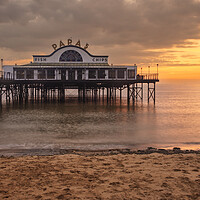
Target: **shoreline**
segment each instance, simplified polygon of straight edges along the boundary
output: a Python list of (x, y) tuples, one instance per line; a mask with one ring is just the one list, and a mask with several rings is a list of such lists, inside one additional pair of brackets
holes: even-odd
[(168, 155), (179, 154), (200, 154), (200, 150), (184, 150), (178, 147), (174, 147), (173, 149), (160, 148), (148, 147), (145, 149), (138, 149), (138, 150), (126, 148), (118, 149), (114, 149), (96, 150), (92, 150), (72, 149), (56, 149), (58, 148), (52, 149), (0, 149), (0, 157), (13, 157), (34, 156), (46, 156), (63, 155), (70, 154), (87, 156), (91, 156), (95, 155), (104, 156), (112, 155), (125, 154), (123, 155), (129, 154), (144, 155), (151, 154), (155, 153)]

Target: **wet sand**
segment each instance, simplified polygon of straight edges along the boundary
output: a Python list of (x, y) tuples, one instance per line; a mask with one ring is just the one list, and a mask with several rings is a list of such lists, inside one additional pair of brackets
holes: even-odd
[(146, 199), (150, 200), (159, 199), (200, 199), (200, 154), (194, 153), (187, 154), (179, 153), (167, 155), (161, 153), (141, 154), (143, 155), (124, 153), (101, 154), (93, 153), (79, 152), (79, 155), (70, 153), (64, 155), (42, 156), (0, 157), (0, 199), (30, 199), (106, 199), (111, 199), (115, 200), (122, 199)]

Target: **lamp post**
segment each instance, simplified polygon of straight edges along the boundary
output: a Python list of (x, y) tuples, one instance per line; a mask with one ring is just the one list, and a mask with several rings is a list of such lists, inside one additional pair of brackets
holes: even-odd
[(157, 64), (157, 80), (158, 78), (158, 68), (159, 64)]
[(157, 64), (157, 75), (158, 73), (158, 68), (159, 64)]
[(150, 77), (150, 66), (148, 66), (148, 80)]

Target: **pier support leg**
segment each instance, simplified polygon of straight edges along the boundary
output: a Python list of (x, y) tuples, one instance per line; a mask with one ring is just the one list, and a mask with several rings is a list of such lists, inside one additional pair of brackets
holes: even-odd
[[(134, 97), (133, 100), (134, 102), (136, 100), (137, 101), (139, 95), (140, 89), (139, 87), (138, 89), (138, 84), (136, 83), (137, 84), (133, 84), (134, 92), (135, 99)], [(139, 92), (138, 90), (139, 88)], [(136, 96), (135, 94), (136, 92)], [(135, 89), (136, 89), (136, 90), (135, 91)]]
[(41, 85), (41, 103), (43, 100), (43, 94), (44, 92), (43, 91), (44, 89)]
[(59, 103), (60, 99), (60, 88), (58, 88), (57, 91), (57, 100)]
[(149, 83), (147, 83), (148, 89), (147, 96), (148, 94), (147, 99), (148, 97), (148, 104), (149, 102), (149, 97), (150, 99), (149, 94)]
[(12, 103), (14, 103), (14, 89), (13, 84), (10, 89), (12, 99)]
[(122, 95), (122, 88), (121, 87), (119, 88), (120, 92), (120, 103), (121, 105)]
[(127, 88), (127, 103), (129, 106), (130, 102), (130, 85), (128, 83)]
[(112, 99), (112, 92), (113, 88), (111, 86), (110, 91), (110, 103)]
[(86, 93), (86, 85), (84, 83), (83, 88), (83, 103), (85, 103), (85, 98), (86, 96), (85, 91)]
[(34, 102), (34, 88), (30, 88), (30, 97), (32, 102)]
[(63, 86), (60, 90), (60, 98), (61, 102), (65, 102), (65, 90)]
[(2, 90), (2, 86), (0, 89), (0, 109), (2, 106), (2, 94), (3, 96)]
[(96, 87), (94, 90), (94, 100), (96, 103), (97, 99), (97, 95), (98, 89)]
[(94, 99), (94, 89), (92, 87), (91, 91), (92, 95), (92, 103)]
[(131, 92), (131, 96), (130, 99), (132, 96), (133, 105), (137, 99), (138, 93), (137, 83), (136, 85), (134, 84), (132, 84)]
[(52, 89), (52, 97), (54, 103), (56, 100), (56, 89)]
[(36, 89), (37, 95), (36, 94), (37, 98), (37, 102), (39, 102), (39, 98), (40, 90), (39, 92), (40, 89), (38, 85)]
[(115, 99), (115, 103), (116, 102), (117, 94), (117, 90), (115, 86), (114, 91), (115, 98), (114, 96)]
[(154, 101), (154, 105), (155, 103), (155, 90), (156, 92), (155, 87), (155, 81), (154, 83), (154, 99), (153, 97)]
[(101, 95), (101, 88), (99, 86), (98, 90), (99, 88), (99, 102), (101, 98), (100, 99)]
[(107, 104), (109, 100), (109, 88), (107, 86)]
[(148, 104), (151, 98), (152, 99), (153, 99), (155, 105), (155, 81), (153, 84), (153, 87), (150, 87), (150, 83), (148, 83)]
[(104, 90), (105, 88), (103, 86), (102, 91), (102, 99), (104, 103)]
[(24, 85), (20, 84), (19, 91), (19, 102), (22, 103), (23, 101), (23, 86)]
[(28, 87), (29, 86), (25, 85), (25, 103), (29, 102), (28, 101)]
[(79, 86), (78, 91), (78, 100), (80, 103), (81, 99), (81, 90)]
[(143, 101), (143, 92), (144, 94), (143, 87), (143, 83), (141, 83), (141, 101)]
[(34, 97), (33, 101), (35, 101), (37, 97), (37, 92), (36, 85), (34, 85)]

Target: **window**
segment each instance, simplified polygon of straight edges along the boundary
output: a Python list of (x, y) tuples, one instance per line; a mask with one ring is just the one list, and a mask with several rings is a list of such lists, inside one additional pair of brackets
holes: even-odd
[(69, 51), (65, 51), (60, 57), (59, 62), (83, 62), (82, 56), (76, 51), (74, 50), (67, 50)]
[(98, 79), (105, 79), (106, 73), (105, 75), (105, 70), (101, 69), (99, 69), (98, 72)]
[(45, 70), (38, 70), (38, 79), (46, 79), (46, 75)]
[(89, 79), (96, 79), (96, 69), (89, 69)]
[(25, 70), (19, 69), (17, 70), (16, 71), (16, 79), (24, 79), (25, 77)]
[(75, 70), (73, 69), (69, 69), (68, 72), (68, 79), (71, 81), (75, 80)]
[(135, 78), (135, 70), (128, 70), (128, 78)]
[(108, 72), (108, 78), (116, 78), (115, 71), (114, 69), (110, 69)]
[(124, 74), (125, 70), (123, 69), (118, 69), (117, 72), (117, 78), (124, 79)]
[(83, 72), (82, 74), (82, 69), (77, 69), (77, 80), (82, 80), (82, 76)]
[(61, 71), (61, 80), (64, 81), (66, 80), (66, 70), (64, 69), (59, 70)]
[(55, 70), (53, 69), (48, 69), (47, 72), (47, 79), (55, 79)]
[(34, 70), (30, 69), (26, 70), (26, 79), (34, 79)]

